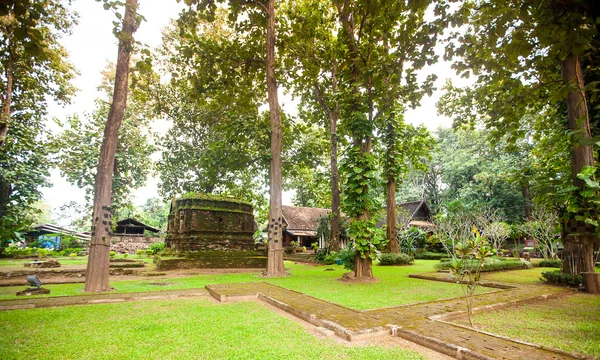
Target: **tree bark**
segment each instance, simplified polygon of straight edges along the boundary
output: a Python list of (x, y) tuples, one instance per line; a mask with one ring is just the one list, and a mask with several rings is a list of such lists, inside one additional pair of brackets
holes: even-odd
[(525, 202), (524, 209), (524, 216), (526, 221), (530, 221), (532, 218), (532, 199), (531, 190), (529, 184), (530, 183), (526, 183), (521, 185), (522, 194), (524, 198)]
[[(3, 96), (0, 114), (0, 151), (4, 151), (5, 140), (7, 136), (11, 113), (11, 106), (13, 86), (14, 68), (14, 62), (12, 56), (9, 55), (9, 59), (8, 66), (5, 73), (6, 79), (6, 86), (5, 93)], [(12, 192), (12, 185), (6, 180), (2, 174), (0, 174), (0, 220), (6, 215), (8, 203)]]
[(340, 251), (340, 225), (341, 221), (340, 206), (339, 175), (337, 163), (337, 135), (336, 131), (337, 121), (337, 117), (332, 114), (329, 118), (330, 126), (330, 159), (331, 175), (332, 197), (331, 231), (331, 251)]
[(393, 175), (388, 175), (387, 188), (387, 223), (386, 234), (388, 242), (388, 250), (392, 253), (399, 253), (399, 246), (397, 238), (396, 208), (395, 197), (395, 180)]
[[(336, 99), (334, 107), (329, 113), (330, 141), (330, 159), (331, 175), (332, 197), (331, 235), (331, 251), (340, 251), (340, 225), (341, 221), (340, 204), (339, 175), (337, 161), (337, 149), (338, 145), (337, 132), (337, 123), (339, 116), (339, 104)], [(332, 75), (332, 93), (337, 94), (337, 62), (334, 60)]]
[(6, 88), (5, 93), (3, 97), (2, 106), (0, 116), (0, 150), (4, 146), (8, 131), (11, 114), (11, 106), (13, 86), (14, 68), (14, 61), (11, 55), (9, 56), (8, 66), (5, 73), (6, 79)]
[[(578, 143), (581, 138), (586, 139), (591, 137), (588, 109), (584, 86), (584, 80), (578, 55), (571, 54), (562, 61), (563, 82), (569, 87), (566, 101), (568, 114), (569, 129), (577, 132), (572, 138), (572, 177), (574, 186), (584, 187), (584, 182), (576, 177), (585, 166), (594, 166), (594, 156), (592, 146), (585, 146)], [(563, 254), (563, 271), (567, 273), (576, 274), (583, 272), (594, 272), (593, 253), (593, 245), (597, 238), (589, 232), (576, 236), (569, 235), (568, 230), (563, 232), (563, 241), (564, 245)], [(575, 221), (573, 216), (571, 223)]]
[(90, 252), (87, 266), (85, 286), (84, 291), (89, 292), (102, 292), (110, 290), (109, 279), (109, 260), (112, 219), (111, 199), (113, 176), (113, 168), (118, 138), (119, 129), (121, 125), (127, 103), (129, 63), (133, 42), (133, 34), (136, 30), (136, 16), (138, 4), (138, 0), (126, 0), (125, 15), (119, 38), (118, 54), (113, 99), (104, 132), (103, 142), (101, 147), (99, 163), (95, 181), (92, 226), (92, 237), (90, 243)]
[(271, 150), (270, 173), (270, 197), (268, 241), (269, 245), (267, 267), (265, 275), (269, 277), (283, 276), (287, 275), (285, 271), (283, 260), (282, 233), (283, 229), (282, 216), (282, 166), (281, 162), (282, 128), (276, 81), (275, 66), (275, 0), (267, 0), (266, 66), (266, 77), (271, 129)]

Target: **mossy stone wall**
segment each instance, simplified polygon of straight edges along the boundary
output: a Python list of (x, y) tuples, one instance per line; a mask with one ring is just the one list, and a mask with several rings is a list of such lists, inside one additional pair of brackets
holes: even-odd
[(166, 243), (168, 247), (181, 251), (226, 250), (252, 250), (254, 246), (253, 234), (255, 230), (254, 225), (253, 209), (250, 204), (234, 199), (200, 196), (196, 197), (188, 196), (173, 200), (169, 217)]

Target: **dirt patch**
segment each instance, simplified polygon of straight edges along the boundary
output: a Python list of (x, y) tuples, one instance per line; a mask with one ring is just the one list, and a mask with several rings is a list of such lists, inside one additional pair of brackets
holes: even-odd
[(170, 285), (175, 283), (169, 282), (153, 282), (151, 283), (146, 283), (146, 285), (157, 286), (165, 286)]

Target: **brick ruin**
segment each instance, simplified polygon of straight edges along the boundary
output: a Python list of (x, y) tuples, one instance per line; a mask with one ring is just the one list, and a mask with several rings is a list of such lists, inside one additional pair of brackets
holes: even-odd
[(231, 198), (196, 194), (173, 199), (169, 216), (166, 241), (166, 246), (178, 251), (237, 250), (253, 250), (254, 246), (253, 234), (255, 227), (252, 204)]

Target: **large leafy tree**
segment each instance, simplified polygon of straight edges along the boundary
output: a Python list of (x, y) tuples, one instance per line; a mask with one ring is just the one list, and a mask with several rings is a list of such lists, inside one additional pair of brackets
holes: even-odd
[(558, 124), (569, 131), (571, 187), (563, 182), (562, 193), (571, 193), (565, 198), (554, 197), (556, 201), (567, 204), (565, 215), (565, 235), (577, 228), (578, 235), (567, 235), (563, 240), (565, 244), (564, 259), (568, 264), (562, 268), (570, 272), (593, 271), (593, 246), (597, 241), (598, 205), (589, 199), (597, 196), (597, 183), (584, 181), (595, 173), (594, 160), (594, 144), (590, 122), (597, 110), (589, 105), (597, 102), (597, 83), (585, 80), (597, 77), (598, 69), (593, 66), (582, 67), (582, 63), (591, 65), (597, 57), (599, 8), (592, 2), (575, 0), (491, 1), (472, 0), (463, 2), (454, 15), (455, 25), (463, 25), (463, 32), (455, 32), (447, 52), (448, 57), (458, 56), (454, 66), (459, 74), (466, 76), (473, 74), (477, 76), (475, 84), (471, 88), (454, 91), (442, 104), (442, 111), (455, 114), (462, 121), (483, 117), (485, 123), (495, 137), (507, 135), (512, 141), (522, 135), (520, 123), (526, 115), (533, 115), (532, 119), (553, 124)]
[(429, 76), (423, 82), (418, 81), (415, 71), (436, 60), (434, 49), (438, 33), (442, 30), (444, 24), (443, 7), (435, 7), (434, 13), (439, 17), (431, 23), (424, 20), (425, 11), (435, 2), (389, 1), (347, 1), (337, 0), (332, 2), (337, 10), (339, 27), (338, 38), (342, 45), (340, 75), (345, 85), (340, 91), (340, 108), (344, 126), (352, 138), (342, 168), (347, 178), (344, 196), (344, 212), (351, 217), (350, 236), (354, 239), (357, 252), (355, 263), (355, 277), (360, 278), (372, 278), (371, 259), (380, 241), (375, 234), (375, 220), (372, 215), (381, 208), (375, 200), (376, 178), (376, 161), (372, 152), (374, 132), (378, 117), (386, 117), (398, 105), (416, 105), (424, 94), (430, 91), (435, 77)]
[(423, 171), (427, 169), (426, 159), (430, 156), (429, 152), (434, 147), (434, 141), (425, 127), (421, 125), (417, 127), (404, 123), (403, 108), (398, 108), (383, 120), (383, 149), (382, 153), (383, 161), (383, 171), (386, 184), (387, 207), (386, 216), (386, 235), (390, 252), (395, 253), (399, 252), (397, 236), (396, 211), (396, 182), (401, 183), (408, 175), (410, 170)]
[[(335, 251), (339, 250), (340, 225), (340, 182), (338, 164), (338, 147), (344, 140), (343, 133), (339, 131), (340, 105), (338, 94), (342, 79), (338, 74), (341, 52), (339, 39), (335, 35), (337, 24), (336, 20), (337, 12), (328, 0), (317, 1), (306, 0), (304, 1), (286, 1), (283, 7), (286, 15), (281, 22), (284, 29), (281, 39), (287, 85), (292, 89), (292, 93), (300, 99), (300, 116), (304, 121), (322, 126), (329, 139), (329, 157), (330, 191), (323, 190), (321, 181), (299, 183), (296, 189), (296, 202), (303, 205), (310, 204), (314, 206), (331, 207), (330, 236), (331, 249)], [(323, 172), (315, 169), (306, 169), (303, 175), (322, 179)], [(329, 193), (331, 198), (327, 201), (318, 195)]]
[(15, 237), (15, 232), (28, 227), (30, 217), (26, 216), (32, 204), (41, 198), (40, 187), (48, 185), (48, 170), (50, 166), (48, 159), (47, 142), (48, 131), (45, 126), (47, 103), (52, 99), (63, 104), (68, 102), (75, 89), (69, 83), (75, 72), (73, 66), (68, 62), (66, 50), (59, 43), (60, 38), (69, 33), (76, 20), (76, 16), (67, 9), (67, 2), (47, 0), (20, 0), (0, 3), (0, 99), (1, 103), (0, 124), (0, 250), (7, 240)]

